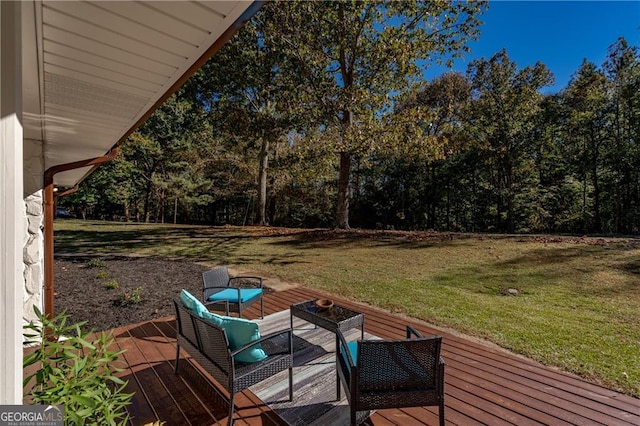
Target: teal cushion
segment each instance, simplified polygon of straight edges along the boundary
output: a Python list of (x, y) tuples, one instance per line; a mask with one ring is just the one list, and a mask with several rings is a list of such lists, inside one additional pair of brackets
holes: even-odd
[(203, 312), (208, 312), (205, 306), (194, 296), (186, 290), (182, 289), (180, 296), (180, 300), (184, 307), (195, 313), (197, 315), (201, 317)]
[[(260, 339), (259, 327), (256, 323), (242, 318), (224, 317), (223, 326), (227, 333), (231, 351), (235, 350), (247, 344)], [(260, 344), (236, 354), (235, 361), (249, 363), (263, 361), (267, 356)]]
[[(347, 348), (355, 365), (357, 365), (357, 357), (358, 345), (358, 341), (350, 341), (352, 342), (347, 342)], [(344, 359), (345, 363), (350, 368), (350, 364), (348, 360), (344, 346), (341, 345), (340, 350), (341, 350), (341, 354)]]
[(224, 319), (225, 317), (221, 316), (209, 311), (205, 311), (199, 316), (205, 320), (213, 324), (222, 328), (225, 328), (223, 327)]
[[(234, 303), (238, 303), (238, 290), (233, 288), (229, 288), (216, 293), (208, 297), (207, 301), (228, 301)], [(241, 303), (244, 303), (262, 294), (262, 289), (240, 289), (240, 295)]]
[[(261, 338), (258, 325), (254, 322), (244, 319), (218, 315), (208, 311), (204, 311), (200, 317), (216, 325), (225, 329), (229, 343), (229, 349), (232, 351)], [(268, 357), (260, 344), (258, 344), (235, 355), (236, 362), (250, 363), (262, 361)]]

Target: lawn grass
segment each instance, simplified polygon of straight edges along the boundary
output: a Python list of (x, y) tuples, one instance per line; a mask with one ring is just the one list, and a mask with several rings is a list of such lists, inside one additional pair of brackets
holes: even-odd
[[(470, 235), (423, 233), (304, 230), (250, 227), (244, 228), (130, 224), (65, 220), (55, 222), (55, 243), (57, 252), (98, 253), (120, 253), (178, 257), (190, 260), (231, 265), (263, 275), (298, 283), (402, 313), (492, 341), (505, 348), (640, 398), (640, 240), (616, 239)], [(505, 295), (510, 288), (519, 290), (517, 296)]]

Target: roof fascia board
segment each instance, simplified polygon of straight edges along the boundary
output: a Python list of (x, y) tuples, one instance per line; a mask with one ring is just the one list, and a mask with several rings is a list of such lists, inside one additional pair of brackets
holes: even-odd
[[(229, 39), (253, 17), (267, 0), (258, 0), (251, 3), (238, 17), (217, 39), (165, 92), (156, 101), (146, 112), (142, 114), (139, 118), (119, 139), (112, 147), (109, 151), (112, 151), (118, 147), (139, 127), (174, 93), (224, 45)], [(100, 165), (96, 165), (90, 169), (77, 182), (81, 182), (94, 171)]]

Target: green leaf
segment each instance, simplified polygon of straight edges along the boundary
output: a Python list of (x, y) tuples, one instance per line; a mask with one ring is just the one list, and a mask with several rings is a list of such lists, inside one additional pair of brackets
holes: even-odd
[(42, 359), (40, 351), (34, 351), (23, 358), (23, 368), (25, 368), (32, 365), (36, 363)]
[(70, 398), (75, 402), (88, 407), (92, 409), (96, 407), (96, 403), (94, 400), (83, 395), (71, 395)]
[(111, 381), (117, 384), (121, 385), (125, 385), (129, 382), (126, 382), (119, 378), (115, 376), (107, 376), (106, 379)]

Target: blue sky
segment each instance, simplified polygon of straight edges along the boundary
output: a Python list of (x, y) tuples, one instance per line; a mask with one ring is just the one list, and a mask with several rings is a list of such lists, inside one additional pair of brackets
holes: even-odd
[[(489, 3), (489, 8), (481, 18), (482, 22), (480, 40), (470, 43), (471, 53), (455, 62), (453, 70), (465, 72), (470, 61), (476, 58), (489, 58), (501, 49), (506, 48), (510, 59), (521, 68), (539, 61), (545, 64), (555, 76), (555, 85), (544, 90), (545, 94), (556, 92), (567, 85), (573, 73), (578, 69), (584, 57), (600, 67), (606, 58), (608, 47), (616, 41), (619, 36), (625, 37), (630, 44), (640, 47), (640, 0), (630, 1), (498, 1), (494, 0)], [(432, 77), (447, 70), (442, 68), (432, 68), (427, 71), (427, 76)]]

